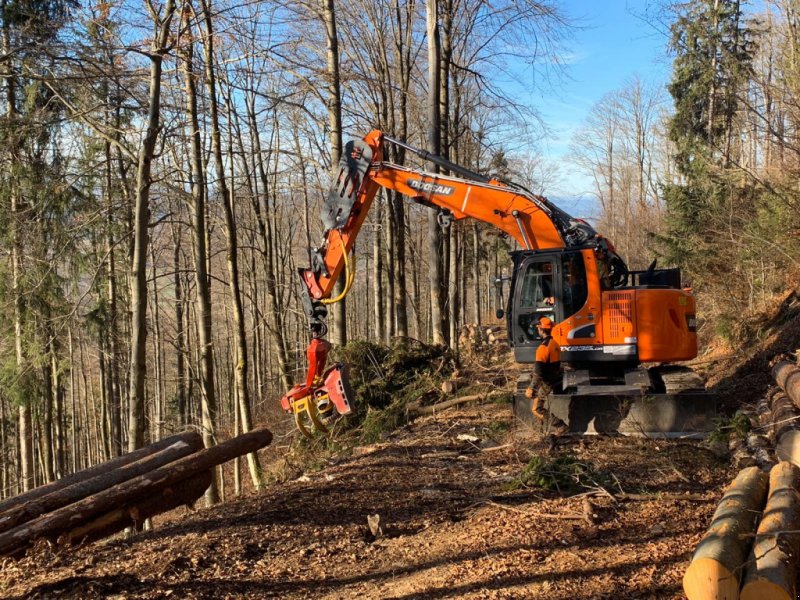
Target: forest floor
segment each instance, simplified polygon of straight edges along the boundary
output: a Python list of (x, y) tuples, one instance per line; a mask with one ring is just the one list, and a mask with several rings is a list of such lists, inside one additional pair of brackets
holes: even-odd
[[(0, 563), (0, 597), (8, 599), (102, 598), (118, 600), (175, 598), (200, 599), (252, 598), (379, 599), (637, 598), (642, 599), (682, 598), (681, 577), (724, 489), (735, 473), (726, 459), (716, 457), (704, 442), (592, 436), (554, 440), (514, 420), (510, 403), (488, 403), (451, 409), (418, 419), (390, 433), (378, 443), (360, 446), (318, 462), (306, 474), (287, 468), (286, 447), (278, 440), (263, 455), (281, 475), (263, 491), (213, 508), (181, 509), (156, 519), (155, 530), (64, 551), (41, 544), (23, 558)], [(697, 362), (725, 409), (755, 401), (769, 386), (769, 361), (777, 353), (800, 349), (800, 298), (793, 293), (777, 305), (757, 342), (707, 353)], [(483, 373), (512, 382), (507, 357)], [(379, 515), (382, 532), (375, 536), (368, 525), (369, 515)]]
[[(152, 532), (58, 553), (41, 546), (24, 559), (4, 563), (0, 592), (3, 598), (110, 598), (118, 600), (169, 598), (372, 598), (376, 599), (449, 598), (680, 598), (682, 574), (732, 471), (699, 442), (603, 437), (561, 440), (554, 446), (543, 435), (513, 425), (510, 404), (486, 404), (447, 411), (414, 421), (377, 444), (356, 448), (352, 455), (317, 471), (216, 508), (175, 511)], [(521, 484), (521, 474), (536, 455), (547, 465), (537, 475), (571, 489), (552, 490)], [(379, 514), (382, 533), (375, 539), (368, 526), (367, 515)]]

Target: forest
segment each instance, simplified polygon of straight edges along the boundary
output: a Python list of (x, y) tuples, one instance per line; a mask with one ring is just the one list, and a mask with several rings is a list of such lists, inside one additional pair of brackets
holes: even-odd
[[(305, 372), (306, 325), (295, 276), (323, 235), (318, 211), (345, 142), (376, 128), (473, 170), (514, 180), (545, 196), (553, 174), (537, 149), (549, 130), (534, 107), (508, 91), (523, 68), (538, 86), (557, 85), (577, 23), (560, 3), (550, 0), (308, 1), (164, 0), (80, 3), (69, 0), (4, 0), (1, 5), (3, 114), (0, 120), (0, 331), (0, 498), (9, 497), (192, 426), (209, 445), (262, 423), (280, 430), (286, 419), (276, 402)], [(737, 344), (751, 335), (742, 315), (756, 315), (797, 279), (800, 244), (795, 220), (800, 200), (800, 2), (773, 0), (751, 5), (731, 0), (698, 0), (660, 5), (646, 26), (661, 35), (673, 66), (667, 86), (632, 73), (626, 85), (602, 97), (571, 142), (571, 155), (595, 184), (596, 224), (633, 268), (644, 268), (656, 257), (661, 265), (679, 266), (698, 296), (701, 340)], [(466, 324), (495, 323), (496, 277), (508, 274), (512, 243), (484, 224), (463, 220), (442, 231), (434, 211), (388, 193), (378, 197), (356, 248), (357, 272), (352, 292), (334, 309), (331, 341), (368, 340), (385, 345), (405, 337), (458, 349), (459, 333)], [(208, 504), (263, 482), (255, 454), (248, 459), (249, 482), (236, 475), (233, 490), (220, 489), (222, 478), (205, 493)], [(393, 148), (391, 161), (425, 166)]]

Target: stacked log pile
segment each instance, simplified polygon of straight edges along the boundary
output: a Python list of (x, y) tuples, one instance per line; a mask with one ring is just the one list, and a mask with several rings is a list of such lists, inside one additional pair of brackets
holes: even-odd
[(742, 569), (755, 533), (759, 515), (764, 506), (768, 489), (768, 477), (757, 467), (750, 467), (740, 471), (725, 493), (713, 516), (711, 525), (695, 550), (692, 561), (683, 579), (684, 590), (689, 600), (714, 599), (737, 599)]
[(490, 345), (506, 348), (509, 346), (508, 334), (505, 328), (497, 326), (493, 326), (486, 329), (486, 336)]
[(460, 329), (459, 336), (459, 348), (467, 350), (481, 348), (486, 342), (491, 347), (497, 347), (501, 349), (507, 349), (509, 344), (506, 328), (499, 325), (485, 326), (474, 324), (466, 324)]
[(95, 541), (141, 523), (148, 518), (184, 505), (191, 505), (202, 496), (211, 483), (215, 466), (267, 446), (272, 440), (272, 433), (267, 428), (259, 428), (210, 448), (204, 449), (201, 436), (195, 432), (185, 432), (12, 498), (0, 503), (0, 556), (18, 556), (39, 540), (65, 545)]
[(795, 586), (798, 568), (798, 552), (800, 552), (800, 536), (797, 529), (800, 524), (800, 495), (797, 490), (800, 483), (800, 469), (788, 462), (781, 462), (770, 471), (769, 495), (747, 563), (741, 595), (743, 600), (765, 600), (775, 598), (790, 600), (795, 598)]
[(783, 461), (771, 468), (769, 478), (759, 467), (750, 467), (742, 470), (727, 489), (714, 514), (710, 527), (697, 546), (691, 563), (683, 579), (684, 592), (689, 600), (734, 600), (738, 598), (766, 600), (774, 598), (795, 599), (795, 586), (800, 554), (800, 495), (797, 488), (800, 483), (800, 469), (788, 461)]
[(767, 398), (769, 406), (769, 425), (772, 438), (779, 458), (800, 466), (800, 369), (793, 363), (786, 360), (778, 359), (774, 364), (772, 371), (773, 376), (779, 388), (770, 391)]
[[(772, 374), (778, 387), (771, 388), (756, 408), (757, 420), (754, 427), (768, 435), (752, 433), (742, 440), (732, 436), (730, 444), (734, 465), (742, 469), (726, 491), (714, 515), (710, 528), (699, 543), (684, 577), (684, 590), (689, 600), (741, 598), (745, 600), (796, 599), (796, 583), (800, 568), (800, 367), (780, 356), (773, 364)], [(772, 466), (771, 451), (772, 446), (780, 462)], [(769, 469), (768, 481), (764, 470)]]

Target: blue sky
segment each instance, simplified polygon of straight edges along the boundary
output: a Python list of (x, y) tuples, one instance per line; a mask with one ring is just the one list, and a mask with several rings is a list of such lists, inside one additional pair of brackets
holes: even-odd
[(561, 6), (580, 25), (568, 47), (568, 57), (565, 75), (548, 90), (539, 88), (530, 100), (552, 132), (542, 143), (541, 150), (550, 161), (559, 165), (560, 180), (546, 193), (574, 214), (590, 208), (585, 196), (591, 193), (591, 180), (568, 161), (568, 147), (573, 134), (582, 124), (591, 109), (605, 94), (622, 88), (631, 77), (637, 74), (647, 82), (667, 84), (672, 63), (666, 49), (667, 39), (651, 22), (653, 14), (657, 7), (653, 0), (610, 0), (606, 2), (586, 0), (566, 0)]

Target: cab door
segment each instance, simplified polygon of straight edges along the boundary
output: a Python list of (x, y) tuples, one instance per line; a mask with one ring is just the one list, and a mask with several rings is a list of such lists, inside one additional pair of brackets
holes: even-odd
[[(521, 253), (515, 256), (515, 274), (507, 312), (510, 341), (515, 351), (515, 357), (518, 362), (531, 363), (535, 361), (535, 353), (540, 341), (536, 328), (537, 320), (544, 315), (557, 324), (568, 320), (584, 309), (588, 298), (587, 277), (583, 252), (576, 250), (545, 254), (535, 254)], [(595, 343), (594, 321), (587, 321), (587, 326), (578, 328), (579, 331), (592, 331), (589, 343)]]
[(515, 357), (518, 362), (530, 363), (535, 361), (535, 352), (540, 340), (536, 327), (539, 317), (547, 317), (557, 323), (564, 317), (561, 267), (559, 255), (534, 256), (519, 261), (517, 269), (514, 288), (510, 297), (509, 326), (512, 343), (515, 350)]

